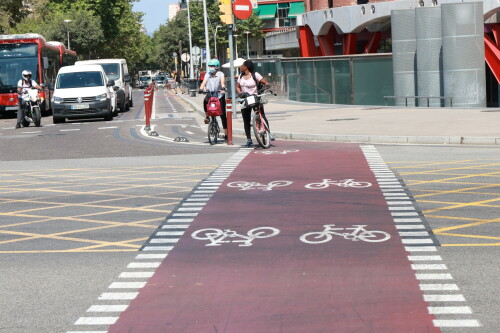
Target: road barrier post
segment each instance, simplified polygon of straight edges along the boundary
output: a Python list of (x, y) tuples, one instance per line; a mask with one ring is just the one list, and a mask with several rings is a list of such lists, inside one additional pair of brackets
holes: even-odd
[(152, 115), (152, 109), (154, 97), (155, 86), (152, 82), (146, 89), (144, 93), (144, 103), (145, 115), (146, 125), (144, 129), (147, 131), (150, 136), (158, 136), (158, 133), (156, 131), (152, 131), (151, 128), (150, 120)]
[(233, 145), (232, 138), (232, 98), (231, 100), (230, 98), (226, 100), (226, 116), (227, 122), (228, 140), (227, 145)]

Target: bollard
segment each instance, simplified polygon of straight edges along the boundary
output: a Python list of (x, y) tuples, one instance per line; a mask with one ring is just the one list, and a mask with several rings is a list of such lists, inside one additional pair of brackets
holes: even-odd
[(228, 140), (227, 145), (233, 145), (232, 138), (232, 99), (227, 99), (226, 102), (226, 116), (227, 124)]
[(148, 89), (147, 88), (144, 92), (144, 103), (145, 117), (146, 125), (145, 130), (148, 131), (150, 130), (150, 116), (148, 112), (149, 106), (149, 101), (151, 97), (148, 91)]

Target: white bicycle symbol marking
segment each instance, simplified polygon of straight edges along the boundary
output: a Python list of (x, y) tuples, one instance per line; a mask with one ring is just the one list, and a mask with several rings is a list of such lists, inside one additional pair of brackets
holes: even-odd
[(263, 184), (255, 182), (238, 181), (229, 183), (228, 182), (227, 187), (240, 188), (240, 190), (247, 190), (256, 189), (266, 191), (270, 191), (275, 187), (280, 187), (287, 186), (293, 183), (294, 182), (290, 181), (278, 180), (279, 181), (274, 181), (270, 182), (267, 184)]
[[(303, 234), (300, 238), (302, 242), (310, 244), (318, 244), (327, 242), (333, 239), (333, 235), (341, 236), (348, 240), (356, 241), (361, 240), (367, 242), (382, 242), (388, 240), (391, 235), (383, 231), (369, 231), (365, 229), (366, 225), (353, 225), (354, 228), (334, 228), (334, 224), (329, 225), (324, 225), (324, 230), (317, 232), (311, 232)], [(335, 230), (354, 230), (351, 232), (335, 232)]]
[(257, 151), (254, 153), (259, 154), (270, 155), (277, 154), (281, 154), (285, 155), (286, 154), (295, 152), (299, 152), (299, 150), (288, 150), (278, 151), (267, 150), (263, 151)]
[(259, 238), (269, 238), (275, 236), (279, 234), (280, 230), (272, 227), (260, 227), (249, 230), (246, 235), (239, 234), (235, 231), (228, 229), (223, 230), (215, 228), (200, 229), (192, 233), (192, 238), (200, 240), (210, 240), (211, 243), (204, 245), (207, 246), (221, 246), (222, 243), (244, 243), (238, 245), (241, 247), (246, 246), (244, 247), (252, 246), (252, 240)]
[(322, 189), (327, 188), (331, 185), (333, 185), (341, 187), (346, 187), (361, 188), (368, 187), (372, 186), (372, 184), (368, 182), (356, 181), (353, 179), (336, 180), (328, 179), (323, 179), (322, 182), (318, 183), (312, 183), (305, 185), (306, 188), (311, 189)]

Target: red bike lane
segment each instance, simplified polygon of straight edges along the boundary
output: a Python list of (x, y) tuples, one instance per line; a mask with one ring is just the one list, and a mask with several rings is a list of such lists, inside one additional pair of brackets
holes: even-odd
[[(274, 150), (287, 150), (287, 154), (261, 154), (262, 150), (254, 150), (242, 161), (211, 198), (139, 294), (108, 332), (405, 332), (441, 332), (432, 323), (434, 316), (428, 314), (427, 306), (383, 195), (358, 144), (281, 142)], [(355, 225), (365, 225), (367, 231), (382, 231), (391, 235), (388, 240), (377, 242), (347, 239), (337, 234), (324, 243), (314, 243), (322, 238), (306, 237), (307, 242), (300, 240), (303, 234), (323, 231), (326, 224), (339, 228), (351, 228)], [(372, 183), (370, 187), (342, 187), (333, 185), (313, 188), (324, 179), (346, 180)], [(244, 237), (228, 237), (220, 239), (223, 230), (231, 230)], [(200, 229), (212, 229), (212, 240)], [(245, 186), (240, 182), (258, 183), (264, 186)], [(218, 236), (213, 229), (221, 230)]]

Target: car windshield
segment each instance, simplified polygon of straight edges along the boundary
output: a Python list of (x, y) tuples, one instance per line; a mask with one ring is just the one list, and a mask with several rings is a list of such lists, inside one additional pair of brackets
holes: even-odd
[(76, 88), (89, 87), (104, 86), (104, 81), (101, 72), (74, 72), (72, 73), (63, 73), (59, 74), (56, 84), (56, 89), (63, 89)]
[(38, 70), (37, 46), (32, 44), (0, 44), (0, 93), (12, 93), (17, 92), (17, 83), (22, 78), (21, 74), (23, 70), (29, 70), (33, 73), (32, 78), (39, 83), (37, 79), (38, 75)]
[(108, 78), (112, 80), (116, 80), (120, 79), (120, 68), (119, 64), (114, 63), (108, 64), (103, 64), (105, 63), (101, 64)]

